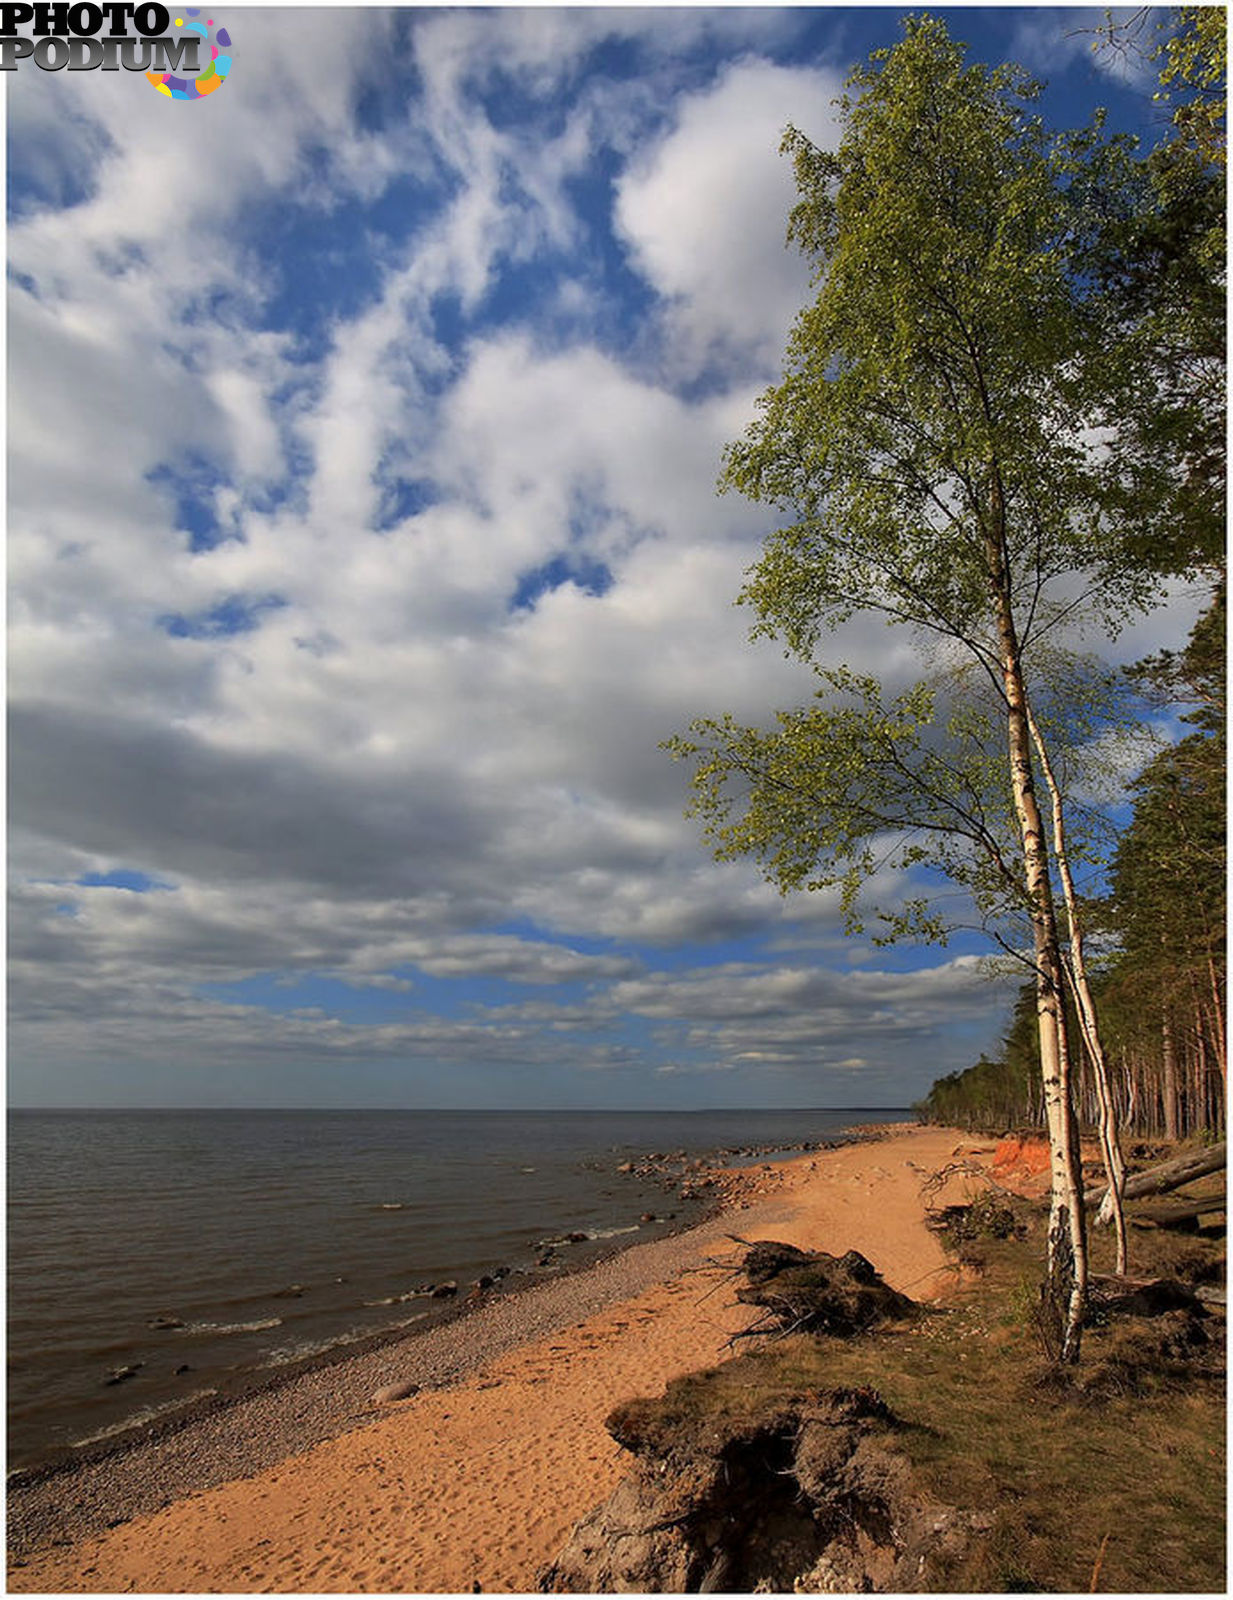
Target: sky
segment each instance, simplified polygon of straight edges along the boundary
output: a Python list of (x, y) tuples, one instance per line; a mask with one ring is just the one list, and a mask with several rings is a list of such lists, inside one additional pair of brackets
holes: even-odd
[[(722, 447), (750, 422), (809, 289), (806, 264), (783, 245), (793, 183), (777, 142), (789, 120), (822, 144), (836, 139), (834, 100), (853, 64), (898, 37), (899, 9), (248, 9), (221, 4), (234, 62), (223, 88), (196, 104), (168, 100), (136, 73), (14, 71), (8, 78), (9, 1094), (13, 1105), (540, 1107), (904, 1106), (997, 1043), (1017, 981), (989, 974), (978, 941), (891, 951), (845, 935), (833, 895), (779, 896), (749, 863), (715, 863), (685, 809), (688, 777), (659, 747), (694, 718), (728, 711), (754, 723), (809, 696), (810, 678), (771, 641), (752, 644), (735, 596), (772, 523), (761, 509), (715, 491)], [(1081, 124), (1100, 103), (1116, 127), (1159, 133), (1148, 84), (1090, 50), (1102, 9), (943, 9), (979, 60), (1016, 60), (1048, 81), (1044, 110), (1055, 126)], [(827, 649), (900, 685), (918, 674), (907, 640), (858, 617)], [(1135, 624), (1116, 646), (1125, 660), (1186, 634), (1182, 600)]]

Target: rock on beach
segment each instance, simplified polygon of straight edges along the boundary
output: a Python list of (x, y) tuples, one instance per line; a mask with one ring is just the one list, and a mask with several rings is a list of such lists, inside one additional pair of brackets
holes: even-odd
[(419, 1393), (421, 1385), (410, 1381), (400, 1381), (385, 1386), (377, 1390), (372, 1397), (374, 1405), (383, 1406), (395, 1403), (412, 1397)]

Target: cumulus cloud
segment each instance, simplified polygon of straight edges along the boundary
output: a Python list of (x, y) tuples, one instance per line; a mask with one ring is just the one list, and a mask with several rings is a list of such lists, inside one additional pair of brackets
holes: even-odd
[[(684, 776), (658, 746), (693, 717), (730, 710), (751, 721), (809, 696), (811, 678), (766, 641), (753, 647), (733, 598), (769, 524), (754, 508), (713, 494), (721, 447), (744, 427), (807, 289), (804, 263), (782, 247), (792, 176), (775, 148), (787, 120), (828, 142), (837, 75), (783, 58), (804, 23), (786, 12), (246, 10), (236, 22), (237, 66), (224, 91), (179, 116), (131, 75), (23, 73), (8, 88), (11, 161), (9, 487), (12, 1056), (28, 1101), (51, 1062), (69, 1099), (86, 1065), (140, 1059), (199, 1085), (211, 1061), (363, 1063), (541, 1072), (609, 1074), (630, 1102), (652, 1097), (656, 1070), (739, 1072), (741, 1097), (758, 1099), (760, 1071), (865, 1073), (884, 1096), (922, 1075), (895, 1075), (909, 1030), (997, 1016), (990, 993), (959, 967), (908, 979), (844, 948), (833, 896), (782, 901), (748, 864), (716, 866), (683, 816)], [(858, 619), (835, 642), (845, 659), (907, 678), (911, 647)]]
[(805, 301), (809, 265), (785, 247), (786, 220), (795, 198), (790, 165), (777, 153), (784, 128), (792, 122), (822, 147), (832, 147), (838, 135), (830, 104), (843, 88), (840, 77), (829, 72), (780, 66), (754, 58), (732, 64), (716, 85), (682, 100), (672, 134), (637, 158), (619, 184), (617, 215), (639, 268), (669, 304), (668, 322), (691, 366), (715, 349), (773, 362), (781, 352), (790, 321)]

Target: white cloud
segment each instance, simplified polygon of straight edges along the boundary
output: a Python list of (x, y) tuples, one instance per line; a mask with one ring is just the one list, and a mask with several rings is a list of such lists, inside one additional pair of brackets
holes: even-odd
[[(49, 200), (11, 223), (9, 516), (14, 1040), (30, 1061), (125, 1052), (207, 1062), (214, 1047), (255, 1057), (412, 1055), (533, 1065), (550, 1035), (554, 1061), (606, 1068), (647, 1059), (621, 1036), (622, 1017), (662, 1030), (680, 1070), (739, 1061), (892, 1065), (908, 1018), (939, 1030), (947, 1004), (975, 1017), (978, 988), (948, 967), (935, 989), (864, 966), (832, 983), (808, 959), (842, 946), (833, 895), (782, 901), (749, 864), (716, 866), (682, 814), (687, 776), (658, 747), (694, 717), (729, 710), (751, 722), (809, 695), (813, 682), (769, 643), (747, 644), (748, 616), (731, 604), (768, 519), (714, 488), (723, 442), (741, 432), (805, 290), (805, 265), (781, 246), (793, 181), (775, 146), (788, 119), (826, 141), (837, 78), (748, 53), (797, 24), (780, 13), (549, 10), (299, 13), (256, 11), (237, 19), (237, 70), (223, 92), (178, 119), (138, 81), (23, 74), (8, 94), (12, 135)], [(289, 254), (266, 214), (359, 231), (362, 293), (283, 327), (268, 325), (267, 306), (315, 262)], [(651, 331), (620, 338), (617, 307), (572, 184), (602, 162), (629, 257), (661, 299)], [(285, 1014), (235, 988), (278, 976), (340, 985), (390, 1008), (368, 1022), (309, 1005)], [(662, 972), (670, 947), (767, 937), (794, 948), (788, 965)], [(458, 978), (523, 986), (535, 999), (457, 1016), (433, 1015), (425, 991)], [(835, 641), (847, 660), (907, 677), (911, 651), (861, 618)], [(192, 549), (168, 472), (192, 468), (194, 512), (212, 511), (226, 539)], [(514, 265), (538, 275), (506, 320), (465, 319)], [(353, 220), (404, 181), (415, 191), (399, 238)], [(624, 78), (583, 75), (600, 42), (635, 52), (646, 71)], [(148, 895), (75, 884), (115, 868), (145, 871), (171, 887)], [(403, 111), (366, 131), (355, 105), (373, 81)], [(556, 558), (576, 576), (515, 607), (518, 588)], [(234, 633), (207, 625), (213, 608), (274, 602)], [(430, 487), (397, 518), (384, 513), (393, 477)], [(715, 41), (744, 52), (715, 76)], [(501, 115), (515, 87), (526, 115)], [(462, 337), (442, 331), (458, 305)]]
[(764, 363), (779, 356), (791, 320), (805, 300), (809, 276), (808, 263), (784, 245), (788, 215), (796, 197), (790, 161), (778, 154), (779, 139), (790, 121), (823, 147), (834, 145), (837, 129), (830, 103), (843, 88), (839, 77), (826, 71), (783, 67), (755, 58), (732, 65), (713, 88), (682, 100), (673, 133), (635, 162), (619, 184), (618, 216), (639, 268), (671, 305), (669, 324), (681, 339), (686, 359), (701, 362), (711, 347), (749, 351)]
[(1019, 61), (1036, 73), (1055, 74), (1060, 61), (1071, 60), (1088, 63), (1093, 74), (1148, 91), (1155, 86), (1159, 66), (1148, 59), (1148, 52), (1153, 48), (1155, 20), (1150, 9), (1128, 6), (1105, 8), (1077, 6), (1029, 8), (1013, 13), (1013, 26), (1005, 51), (1005, 59)]

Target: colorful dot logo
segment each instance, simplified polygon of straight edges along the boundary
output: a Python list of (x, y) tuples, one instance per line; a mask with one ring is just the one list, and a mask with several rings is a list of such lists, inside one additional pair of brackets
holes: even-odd
[(224, 86), (232, 65), (232, 41), (226, 26), (216, 25), (214, 17), (204, 17), (200, 8), (188, 8), (180, 15), (175, 17), (175, 26), (186, 34), (197, 34), (203, 42), (198, 51), (198, 59), (209, 58), (203, 68), (192, 76), (180, 77), (169, 71), (161, 73), (146, 72), (147, 79), (161, 94), (180, 101), (199, 101)]

